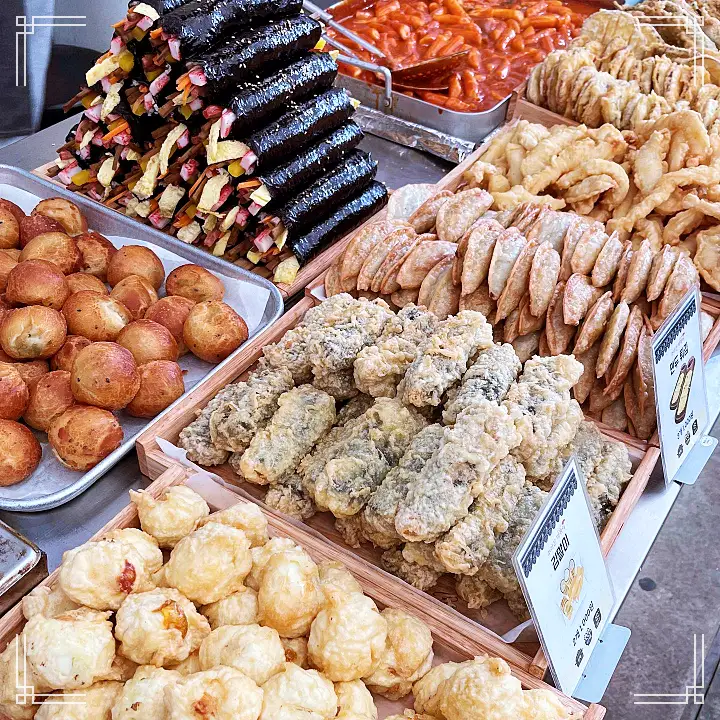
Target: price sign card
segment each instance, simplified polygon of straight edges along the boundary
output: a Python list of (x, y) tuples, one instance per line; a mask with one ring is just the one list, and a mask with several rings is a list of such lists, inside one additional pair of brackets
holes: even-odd
[(693, 287), (653, 337), (652, 350), (657, 415), (662, 457), (666, 483), (672, 482), (684, 462), (703, 435), (709, 420), (704, 374), (700, 311), (701, 303), (698, 289)]
[(573, 455), (556, 482), (545, 504), (519, 546), (513, 558), (513, 563), (557, 686), (566, 694), (572, 695), (582, 678), (584, 670), (607, 624), (614, 602), (614, 594), (591, 513), (584, 480)]

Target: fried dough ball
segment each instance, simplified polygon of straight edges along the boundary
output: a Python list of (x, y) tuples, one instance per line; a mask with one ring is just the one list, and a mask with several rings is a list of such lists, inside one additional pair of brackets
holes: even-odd
[(355, 578), (346, 568), (343, 564), (337, 561), (323, 561), (318, 566), (320, 587), (324, 594), (328, 597), (333, 593), (339, 592), (352, 593), (362, 593), (363, 591), (361, 586)]
[(175, 362), (164, 360), (156, 360), (144, 364), (137, 368), (140, 381), (140, 388), (125, 409), (128, 414), (137, 417), (152, 418), (159, 414), (184, 394), (185, 388), (182, 368)]
[(122, 280), (131, 275), (137, 275), (148, 280), (156, 291), (160, 288), (165, 278), (165, 273), (163, 265), (159, 257), (151, 250), (145, 246), (133, 245), (127, 245), (118, 249), (109, 261), (107, 273), (107, 281), (113, 288)]
[(132, 319), (131, 315), (127, 308), (118, 301), (110, 296), (92, 291), (81, 291), (70, 296), (63, 307), (63, 314), (68, 324), (69, 332), (75, 335), (80, 335), (94, 342), (109, 341), (115, 340), (120, 332)]
[(0, 419), (0, 486), (8, 486), (18, 483), (30, 476), (39, 464), (42, 454), (42, 448), (32, 432), (26, 427), (15, 421)]
[(107, 289), (103, 282), (93, 275), (85, 272), (77, 272), (68, 275), (65, 279), (70, 290), (70, 294), (74, 294), (83, 291), (91, 291), (106, 295), (109, 294)]
[(63, 345), (60, 349), (50, 360), (50, 367), (54, 370), (63, 370), (71, 372), (73, 364), (78, 353), (84, 348), (91, 344), (90, 340), (84, 337), (77, 335), (68, 335)]
[(7, 302), (20, 305), (42, 305), (57, 310), (61, 309), (71, 292), (65, 277), (58, 267), (52, 263), (44, 260), (29, 260), (18, 263), (11, 271), (7, 279), (6, 296)]
[(258, 612), (257, 592), (248, 587), (244, 587), (236, 592), (214, 603), (202, 606), (200, 610), (208, 619), (213, 630), (226, 625), (245, 625), (256, 624)]
[(6, 289), (8, 278), (13, 268), (17, 266), (17, 260), (12, 257), (6, 252), (0, 251), (0, 293), (4, 293)]
[(28, 406), (30, 394), (28, 387), (17, 370), (9, 363), (3, 363), (0, 367), (0, 419), (17, 421), (23, 414)]
[(228, 305), (220, 301), (211, 300), (196, 304), (191, 310), (185, 322), (183, 329), (183, 340), (193, 354), (209, 363), (218, 363), (226, 358), (248, 339), (248, 328), (243, 318), (239, 315)]
[(11, 363), (14, 368), (20, 375), (27, 386), (31, 390), (37, 382), (49, 372), (49, 366), (47, 360), (33, 360), (31, 361), (17, 362)]
[(246, 585), (255, 590), (259, 590), (261, 576), (270, 558), (275, 554), (288, 550), (302, 550), (294, 541), (288, 538), (278, 537), (273, 537), (264, 545), (253, 548), (251, 552), (252, 556), (252, 568), (246, 580)]
[(261, 720), (277, 720), (283, 718), (302, 720), (327, 720), (336, 716), (338, 700), (332, 683), (315, 670), (305, 670), (291, 663), (286, 663), (283, 671), (273, 676), (263, 687), (264, 694), (262, 708)]
[(274, 628), (283, 637), (299, 637), (307, 634), (320, 608), (322, 598), (318, 586), (319, 578), (316, 564), (304, 550), (297, 548), (272, 555), (262, 571), (258, 593), (258, 615), (260, 623)]
[(106, 238), (99, 233), (92, 231), (77, 235), (74, 239), (82, 257), (80, 265), (80, 271), (91, 274), (105, 283), (107, 276), (107, 270), (110, 260), (117, 251), (114, 245)]
[(156, 290), (146, 278), (136, 275), (129, 275), (115, 285), (110, 294), (114, 298), (123, 304), (131, 313), (133, 320), (137, 320), (143, 318), (149, 307), (159, 300)]
[(309, 669), (308, 642), (304, 636), (297, 638), (280, 638), (285, 652), (285, 661), (293, 663), (305, 669)]
[(64, 318), (58, 311), (39, 305), (14, 309), (5, 315), (0, 326), (0, 343), (5, 353), (17, 360), (47, 359), (56, 353), (62, 346), (65, 341), (67, 333), (67, 326)]
[(365, 677), (364, 681), (372, 691), (391, 700), (398, 700), (411, 692), (413, 683), (425, 675), (431, 668), (433, 657), (433, 638), (430, 630), (424, 622), (403, 610), (385, 607), (381, 614), (386, 619), (388, 631), (384, 650), (379, 664), (371, 675)]
[(142, 530), (154, 537), (161, 548), (172, 548), (181, 539), (195, 530), (200, 520), (209, 515), (209, 507), (203, 498), (190, 488), (181, 485), (168, 488), (163, 497), (159, 499), (144, 491), (130, 491), (130, 499), (137, 507)]
[(435, 715), (440, 716), (439, 706), (440, 696), (439, 690), (445, 681), (452, 677), (459, 668), (469, 665), (472, 661), (467, 661), (463, 663), (448, 662), (435, 666), (418, 681), (413, 686), (414, 703), (415, 711), (422, 714)]
[(53, 219), (60, 223), (68, 234), (68, 235), (75, 236), (87, 231), (87, 223), (79, 207), (67, 199), (56, 197), (46, 199), (39, 202), (33, 210), (31, 214), (35, 216), (39, 215)]
[(199, 659), (199, 651), (196, 651), (191, 654), (182, 662), (172, 666), (171, 669), (177, 672), (182, 676), (187, 676), (201, 671), (202, 670)]
[(6, 208), (0, 206), (0, 249), (10, 249), (20, 247), (20, 227), (18, 221), (11, 211)]
[(72, 238), (61, 232), (47, 232), (36, 236), (23, 247), (19, 260), (21, 262), (36, 259), (41, 259), (54, 263), (65, 276), (77, 271), (81, 262), (81, 254)]
[(69, 372), (58, 370), (43, 375), (34, 385), (30, 392), (29, 402), (22, 419), (31, 427), (44, 432), (48, 432), (52, 423), (61, 415), (75, 404), (75, 399), (72, 392)]
[(267, 517), (258, 506), (250, 502), (240, 502), (221, 511), (216, 512), (200, 520), (199, 524), (200, 528), (210, 522), (215, 522), (242, 530), (246, 535), (252, 548), (263, 546), (269, 541)]
[(570, 720), (572, 717), (569, 710), (562, 703), (557, 695), (549, 690), (543, 689), (523, 690), (523, 711), (520, 716), (521, 720)]
[(30, 593), (23, 598), (22, 603), (23, 616), (28, 620), (36, 615), (40, 615), (50, 618), (56, 617), (72, 610), (78, 609), (79, 606), (69, 598), (62, 590), (60, 586), (56, 584), (52, 588), (43, 585), (35, 587)]
[(181, 662), (199, 647), (203, 640), (211, 631), (207, 619), (198, 612), (190, 601), (173, 588), (158, 588), (146, 592), (129, 594), (119, 608), (116, 615), (115, 635), (120, 643), (119, 653), (139, 664), (161, 666)]
[(140, 319), (130, 323), (119, 332), (116, 342), (131, 352), (138, 366), (157, 360), (163, 360), (176, 361), (179, 356), (177, 345), (171, 333), (163, 326), (148, 319)]
[(285, 651), (278, 634), (273, 628), (252, 624), (251, 625), (225, 626), (215, 629), (203, 640), (199, 654), (201, 666), (205, 671), (218, 666), (229, 666), (244, 673), (259, 685), (263, 685), (273, 675), (283, 670), (285, 659)]
[(62, 464), (72, 470), (82, 471), (89, 470), (120, 446), (125, 435), (118, 421), (111, 412), (97, 407), (82, 405), (75, 405), (54, 420), (48, 432), (48, 439), (54, 454)]
[(65, 230), (61, 224), (55, 220), (41, 215), (31, 215), (23, 218), (19, 221), (20, 239), (20, 247), (23, 248), (36, 236), (48, 233), (58, 233), (65, 234)]
[(308, 643), (309, 656), (313, 666), (317, 668), (327, 677), (335, 682), (356, 680), (369, 675), (377, 668), (384, 650), (388, 628), (386, 621), (379, 612), (372, 599), (360, 593), (345, 593), (339, 592), (331, 595), (312, 623)]
[(261, 712), (263, 701), (263, 691), (252, 680), (242, 673), (229, 667), (220, 667), (193, 674), (168, 687), (166, 691), (167, 720), (253, 720), (257, 720)]
[(137, 528), (119, 528), (107, 532), (102, 535), (101, 540), (127, 543), (133, 546), (143, 559), (149, 569), (153, 573), (160, 569), (162, 553), (157, 551), (159, 547), (156, 540), (147, 533)]
[(33, 686), (35, 693), (44, 693), (50, 690), (41, 680), (29, 663), (22, 662), (23, 652), (23, 633), (14, 637), (0, 656), (0, 714), (7, 717), (11, 720), (32, 720), (37, 710), (37, 705), (32, 705), (32, 697), (25, 695), (23, 703), (18, 703), (19, 688)]
[(112, 720), (166, 720), (165, 692), (167, 687), (173, 685), (183, 678), (177, 671), (151, 666), (140, 666), (136, 671), (132, 678), (126, 682), (112, 710)]
[(0, 208), (7, 210), (9, 210), (14, 217), (19, 222), (26, 217), (25, 212), (16, 204), (11, 201), (4, 199), (0, 198)]
[(161, 324), (169, 330), (177, 343), (180, 355), (186, 354), (189, 350), (183, 339), (183, 327), (188, 316), (195, 303), (187, 298), (176, 296), (167, 296), (152, 304), (145, 313), (145, 318)]
[(210, 300), (223, 300), (225, 289), (221, 280), (216, 276), (203, 267), (193, 264), (187, 264), (174, 269), (168, 276), (166, 282), (166, 291), (168, 295), (180, 296), (185, 297), (197, 303)]
[(378, 715), (376, 707), (370, 692), (362, 681), (356, 679), (355, 681), (335, 683), (335, 690), (338, 700), (338, 713), (335, 720), (377, 720)]
[(239, 590), (252, 565), (249, 540), (242, 530), (212, 522), (194, 531), (179, 541), (172, 551), (170, 558), (164, 568), (164, 576), (167, 584), (178, 589), (181, 593), (197, 604), (210, 604), (222, 599)]
[(113, 681), (102, 681), (82, 690), (82, 700), (63, 694), (51, 695), (40, 707), (36, 716), (36, 720), (110, 720), (110, 714), (119, 697), (123, 686), (121, 682)]
[(112, 633), (112, 624), (109, 620), (111, 612), (97, 612), (84, 607), (53, 618), (36, 615), (26, 623), (24, 633), (26, 637), (28, 661), (45, 686), (54, 689), (70, 690), (88, 686), (110, 673), (115, 652), (115, 640)]
[(147, 549), (126, 535), (121, 537), (92, 541), (64, 553), (59, 575), (59, 584), (64, 593), (73, 601), (85, 606), (100, 610), (117, 610), (130, 593), (145, 592), (155, 588), (152, 576), (162, 565), (162, 553), (156, 545), (151, 549), (155, 540), (147, 535)]
[(117, 410), (126, 406), (136, 395), (140, 387), (140, 378), (132, 353), (115, 342), (96, 342), (81, 350), (74, 361), (71, 373), (72, 392), (79, 402), (111, 410)]

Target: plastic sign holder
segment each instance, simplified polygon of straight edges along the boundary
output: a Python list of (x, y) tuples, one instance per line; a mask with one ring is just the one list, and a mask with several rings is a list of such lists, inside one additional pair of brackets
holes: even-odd
[(629, 631), (609, 623), (615, 600), (611, 581), (603, 556), (583, 478), (573, 455), (566, 465), (537, 516), (519, 546), (513, 558), (513, 564), (557, 687), (566, 694), (590, 701), (600, 700), (629, 638)]
[(674, 480), (688, 484), (694, 483), (718, 442), (705, 436), (709, 423), (709, 414), (704, 373), (702, 338), (700, 316), (701, 301), (698, 288), (692, 287), (673, 312), (654, 335), (652, 341), (652, 356), (656, 407), (661, 453), (666, 485)]

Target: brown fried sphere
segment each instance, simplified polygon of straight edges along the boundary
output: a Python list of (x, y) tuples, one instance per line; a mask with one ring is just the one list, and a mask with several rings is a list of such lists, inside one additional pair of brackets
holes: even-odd
[(178, 345), (180, 355), (184, 354), (189, 351), (183, 339), (183, 327), (191, 310), (195, 304), (192, 300), (179, 296), (167, 296), (152, 304), (145, 313), (145, 318), (161, 324), (170, 331)]
[(0, 208), (10, 211), (19, 224), (25, 217), (27, 217), (24, 211), (16, 204), (11, 201), (4, 199), (0, 198)]
[(70, 333), (83, 336), (93, 341), (110, 341), (115, 339), (119, 333), (131, 320), (131, 314), (123, 304), (107, 295), (100, 294), (93, 291), (81, 291), (70, 296), (63, 307), (63, 314), (66, 319)]
[(73, 470), (85, 471), (95, 466), (104, 458), (120, 446), (123, 439), (123, 432), (118, 421), (111, 412), (99, 408), (76, 404), (53, 421), (48, 433), (48, 439), (55, 455), (63, 465)]
[(108, 266), (107, 281), (113, 288), (123, 279), (131, 275), (138, 275), (147, 279), (156, 290), (160, 288), (165, 278), (165, 272), (161, 260), (153, 251), (146, 247), (137, 245), (128, 245), (121, 247), (113, 256)]
[(65, 278), (70, 290), (70, 295), (82, 291), (92, 291), (107, 295), (109, 291), (102, 281), (93, 275), (85, 272), (77, 272), (69, 275)]
[(166, 282), (166, 291), (168, 295), (172, 295), (185, 297), (196, 302), (211, 300), (223, 300), (225, 289), (221, 280), (203, 267), (192, 264), (187, 264), (174, 269), (168, 276)]
[(65, 370), (70, 372), (75, 359), (79, 351), (91, 344), (90, 340), (84, 337), (77, 335), (68, 335), (65, 342), (59, 351), (51, 358), (50, 365), (53, 370)]
[(139, 389), (140, 381), (135, 360), (130, 352), (116, 343), (106, 342), (98, 342), (90, 345), (79, 352), (73, 364), (71, 383), (73, 394), (78, 402), (111, 410), (117, 410), (125, 407), (133, 398)]
[(205, 301), (194, 306), (190, 312), (183, 328), (183, 339), (193, 354), (207, 362), (217, 363), (223, 360), (238, 348), (248, 337), (248, 330), (245, 321), (228, 305), (220, 301)]
[(176, 362), (159, 360), (142, 365), (138, 370), (140, 377), (140, 389), (126, 408), (127, 412), (131, 415), (139, 417), (152, 418), (168, 407), (184, 393), (184, 384), (182, 370)]
[(30, 392), (30, 397), (28, 405), (23, 415), (25, 422), (34, 429), (47, 432), (54, 420), (75, 404), (75, 400), (71, 390), (70, 373), (62, 370), (56, 370), (45, 375), (39, 379)]
[(154, 360), (165, 360), (176, 361), (179, 355), (177, 345), (170, 331), (162, 325), (146, 319), (142, 319), (130, 323), (120, 332), (117, 338), (117, 343), (130, 351), (138, 365), (143, 365)]
[(30, 429), (17, 422), (0, 419), (0, 486), (7, 486), (15, 484), (27, 478), (39, 464), (42, 454), (41, 446)]
[(58, 232), (48, 232), (36, 236), (25, 245), (20, 256), (20, 262), (33, 259), (40, 259), (53, 262), (65, 276), (78, 270), (81, 260), (81, 255), (73, 239), (66, 234)]
[(11, 257), (11, 255), (4, 251), (0, 251), (0, 293), (4, 293), (6, 289), (8, 279), (11, 271), (17, 265), (17, 261)]
[(79, 235), (74, 238), (82, 257), (80, 268), (82, 272), (88, 273), (98, 277), (101, 281), (105, 282), (107, 278), (107, 271), (110, 260), (117, 251), (115, 247), (109, 240), (99, 233), (91, 231)]
[(10, 210), (0, 207), (0, 249), (5, 249), (16, 248), (20, 246), (20, 229), (19, 222)]
[(66, 199), (57, 197), (43, 200), (36, 205), (31, 214), (35, 216), (39, 215), (55, 220), (61, 224), (68, 235), (75, 236), (87, 231), (87, 223), (78, 206)]
[(60, 311), (70, 294), (70, 289), (64, 275), (54, 263), (43, 260), (27, 260), (16, 265), (11, 271), (7, 279), (6, 298), (8, 302), (20, 305), (43, 305)]
[(23, 380), (31, 391), (33, 387), (39, 379), (49, 372), (49, 366), (47, 360), (31, 360), (33, 361), (15, 362), (12, 363), (13, 368), (18, 372)]
[(61, 313), (53, 309), (38, 305), (14, 309), (4, 315), (0, 328), (0, 344), (5, 353), (17, 360), (44, 359), (51, 357), (60, 349), (65, 341), (67, 329), (65, 319)]
[(0, 418), (7, 420), (18, 420), (25, 411), (29, 401), (29, 389), (19, 374), (11, 364), (3, 364), (0, 368)]
[(152, 304), (159, 299), (154, 287), (150, 284), (148, 280), (137, 275), (131, 275), (118, 282), (109, 294), (114, 298), (121, 302), (131, 313), (133, 320), (137, 320), (144, 317), (145, 313)]
[(23, 248), (33, 239), (37, 236), (48, 233), (60, 233), (65, 234), (65, 230), (61, 224), (55, 220), (41, 215), (31, 215), (23, 218), (19, 221), (20, 237), (20, 247)]

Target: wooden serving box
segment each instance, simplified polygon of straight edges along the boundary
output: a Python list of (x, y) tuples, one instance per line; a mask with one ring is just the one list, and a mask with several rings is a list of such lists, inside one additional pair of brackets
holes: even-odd
[[(167, 470), (177, 466), (178, 462), (164, 453), (157, 442), (158, 437), (176, 445), (181, 430), (193, 421), (201, 409), (227, 384), (246, 378), (262, 354), (262, 348), (281, 339), (286, 331), (294, 327), (316, 302), (311, 298), (304, 298), (272, 326), (252, 341), (235, 360), (192, 391), (185, 400), (166, 414), (147, 431), (139, 436), (136, 445), (141, 471), (153, 479), (159, 478)], [(634, 474), (601, 535), (601, 544), (604, 555), (608, 554), (646, 486), (659, 457), (659, 450), (627, 435), (626, 445), (633, 464)], [(503, 603), (496, 603), (484, 613), (472, 610), (458, 597), (452, 581), (441, 581), (432, 591), (434, 596), (441, 599), (462, 613), (466, 633), (470, 635), (488, 628), (500, 634), (518, 624)], [(350, 548), (343, 541), (334, 525), (334, 517), (329, 513), (319, 513), (304, 523), (329, 540), (335, 548), (359, 557), (379, 568), (382, 551), (367, 544), (357, 549)], [(229, 465), (207, 468), (234, 487), (239, 494), (269, 510), (262, 502), (266, 489), (243, 481)], [(535, 642), (519, 644), (517, 651), (522, 658), (523, 667), (528, 672), (543, 676), (546, 668), (543, 656), (538, 654), (539, 645)], [(441, 604), (442, 611), (454, 613), (446, 604)], [(405, 587), (405, 582), (395, 580)]]
[[(335, 547), (319, 534), (290, 519), (266, 510), (271, 535), (291, 538), (305, 549), (315, 561), (333, 560), (342, 562), (359, 581), (365, 593), (381, 607), (388, 606), (402, 608), (422, 619), (431, 629), (434, 641), (435, 664), (450, 661), (462, 661), (484, 654), (502, 658), (510, 665), (513, 673), (527, 689), (547, 689), (556, 694), (571, 711), (584, 714), (585, 720), (601, 720), (606, 712), (602, 706), (594, 704), (588, 707), (562, 694), (528, 672), (525, 656), (478, 626), (468, 633), (467, 620), (438, 601), (418, 591), (345, 550)], [(210, 479), (200, 477), (176, 464), (163, 472), (145, 491), (159, 499), (169, 487), (188, 483), (204, 497), (213, 511), (227, 507), (243, 500)], [(4, 649), (26, 624), (20, 603), (0, 619), (0, 649)], [(136, 507), (130, 503), (91, 539), (98, 539), (109, 530), (139, 526)], [(412, 695), (400, 701), (392, 702), (380, 697), (375, 697), (380, 719), (402, 711), (411, 705)], [(57, 583), (59, 570), (55, 570), (41, 585), (51, 587)], [(0, 714), (0, 718), (7, 720), (6, 716)]]

